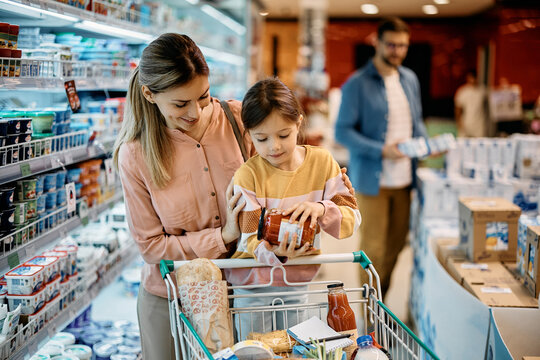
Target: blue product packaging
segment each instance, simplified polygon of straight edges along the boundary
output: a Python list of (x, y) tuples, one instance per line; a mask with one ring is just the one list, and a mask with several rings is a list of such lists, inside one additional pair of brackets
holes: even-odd
[(66, 194), (65, 187), (63, 186), (61, 187), (59, 187), (56, 193), (57, 193), (56, 204), (59, 207), (64, 206), (66, 203)]
[(44, 213), (46, 209), (46, 200), (47, 196), (46, 194), (42, 194), (37, 197), (37, 214), (39, 214), (39, 215)]
[(44, 188), (44, 183), (45, 179), (43, 175), (37, 175), (35, 176), (36, 180), (36, 195), (40, 195), (43, 194)]
[(77, 182), (79, 181), (82, 170), (79, 168), (75, 168), (67, 170), (67, 178), (66, 176), (67, 181), (65, 182), (69, 183), (73, 182)]
[(44, 175), (44, 191), (45, 193), (53, 191), (57, 190), (56, 189), (56, 185), (57, 181), (56, 174), (52, 173), (50, 173)]
[(46, 210), (52, 210), (56, 208), (57, 200), (57, 192), (55, 191), (51, 191), (53, 192), (47, 192), (46, 195), (46, 202), (45, 207), (46, 205)]
[(103, 342), (99, 342), (99, 343), (94, 344), (92, 348), (95, 356), (95, 360), (110, 360), (110, 356), (116, 353), (116, 348), (114, 345)]
[(65, 170), (61, 170), (56, 172), (56, 188), (58, 189), (64, 186), (66, 182), (67, 171)]

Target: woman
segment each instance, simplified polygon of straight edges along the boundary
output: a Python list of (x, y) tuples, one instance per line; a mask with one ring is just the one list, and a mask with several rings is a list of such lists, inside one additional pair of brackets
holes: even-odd
[[(114, 161), (118, 168), (123, 187), (128, 221), (131, 233), (145, 262), (143, 269), (137, 307), (143, 355), (143, 359), (174, 359), (174, 344), (170, 330), (166, 287), (159, 271), (160, 259), (182, 260), (225, 257), (231, 244), (239, 237), (238, 214), (245, 204), (238, 202), (240, 194), (233, 196), (231, 179), (235, 171), (244, 161), (232, 128), (219, 102), (210, 95), (208, 78), (209, 70), (201, 51), (191, 39), (184, 35), (168, 33), (160, 36), (144, 49), (139, 65), (132, 76), (128, 89), (126, 115), (114, 150)], [(240, 101), (228, 101), (229, 106), (240, 127)], [(251, 144), (246, 137), (244, 144), (249, 153), (253, 153)]]

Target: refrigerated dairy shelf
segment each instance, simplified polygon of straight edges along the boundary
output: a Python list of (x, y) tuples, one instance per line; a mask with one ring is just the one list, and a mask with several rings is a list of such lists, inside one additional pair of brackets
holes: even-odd
[[(76, 214), (69, 218), (64, 222), (49, 230), (45, 231), (35, 238), (30, 240), (14, 249), (7, 252), (3, 252), (3, 243), (0, 252), (0, 274), (4, 274), (14, 267), (28, 260), (36, 255), (36, 251), (43, 248), (47, 245), (64, 237), (71, 231), (82, 225), (84, 225), (90, 220), (96, 220), (100, 214), (114, 206), (114, 204), (121, 200), (123, 196), (121, 189), (117, 189), (114, 196), (101, 204), (88, 209), (87, 215)], [(68, 208), (63, 206), (47, 216), (53, 217)], [(47, 217), (34, 222), (26, 227), (34, 226), (39, 221), (47, 221)], [(12, 233), (6, 237), (14, 236)], [(78, 203), (82, 202), (79, 199)]]
[[(47, 171), (56, 169), (83, 161), (89, 160), (98, 156), (104, 155), (111, 151), (114, 141), (114, 137), (107, 137), (107, 138), (96, 140), (90, 146), (81, 146), (77, 144), (75, 147), (60, 151), (54, 151), (49, 155), (41, 156), (26, 160), (16, 162), (8, 165), (0, 166), (0, 185)], [(47, 140), (39, 140), (39, 142), (48, 141), (54, 141), (59, 140), (73, 136), (79, 136), (85, 132), (77, 132), (73, 133), (52, 137)], [(24, 146), (23, 144), (18, 144), (19, 147)]]
[[(134, 260), (137, 254), (137, 249), (133, 246), (126, 246), (120, 250), (118, 256), (120, 260), (112, 263), (111, 267), (98, 281), (91, 285), (84, 295), (81, 294), (55, 317), (46, 324), (35, 334), (29, 338), (24, 339), (24, 334), (32, 324), (27, 324), (23, 330), (15, 335), (0, 346), (0, 351), (4, 350), (13, 339), (18, 342), (19, 349), (9, 356), (9, 359), (21, 360), (34, 354), (59, 331), (63, 329), (85, 310), (102, 290), (120, 276), (121, 272)], [(84, 285), (88, 278), (84, 277), (70, 288), (70, 290)]]

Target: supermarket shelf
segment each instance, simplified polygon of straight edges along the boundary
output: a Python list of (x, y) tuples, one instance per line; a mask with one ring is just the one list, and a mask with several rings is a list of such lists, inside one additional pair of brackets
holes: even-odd
[[(43, 89), (52, 91), (65, 92), (64, 83), (70, 78), (37, 78), (15, 77), (0, 77), (0, 89), (15, 90), (39, 90)], [(88, 79), (75, 79), (75, 83), (77, 91), (107, 90), (112, 91), (127, 91), (129, 80), (129, 76), (124, 79), (110, 79), (106, 78)]]
[[(97, 11), (89, 11), (66, 4), (52, 0), (1, 0), (2, 10), (6, 15), (19, 16), (18, 24), (23, 26), (60, 27), (70, 27), (102, 36), (124, 39), (132, 43), (146, 43), (152, 40), (157, 32), (157, 26), (143, 26), (129, 19), (143, 19), (150, 24), (152, 20), (149, 16), (137, 11), (130, 10), (123, 7), (98, 0), (93, 1), (93, 8)], [(105, 8), (111, 13), (117, 13), (121, 18), (100, 14), (98, 9), (105, 10)]]
[(79, 147), (31, 159), (0, 167), (0, 185), (43, 172), (60, 168), (69, 165), (94, 158), (97, 156), (103, 155), (109, 152), (115, 140), (110, 138), (99, 141), (94, 141), (93, 145), (87, 146)]
[[(68, 307), (60, 312), (57, 317), (49, 322), (17, 351), (9, 359), (21, 360), (34, 354), (42, 346), (47, 342), (59, 331), (63, 329), (85, 310), (104, 288), (109, 285), (120, 276), (122, 271), (136, 258), (137, 252), (135, 246), (127, 246), (119, 252), (120, 261), (114, 263), (108, 272), (87, 290), (84, 295), (79, 295), (77, 299), (67, 306)], [(79, 282), (83, 282), (87, 279), (83, 278)]]
[[(25, 262), (36, 255), (36, 251), (45, 247), (49, 244), (59, 239), (64, 237), (71, 231), (82, 225), (87, 220), (76, 215), (59, 225), (13, 250), (1, 255), (0, 258), (0, 274), (4, 274), (10, 270), (10, 264), (20, 264)], [(123, 196), (122, 190), (117, 190), (114, 196), (110, 199), (101, 204), (88, 209), (88, 219), (92, 220), (96, 220), (101, 213), (113, 207), (115, 203), (121, 200)], [(58, 212), (64, 209), (62, 207)]]

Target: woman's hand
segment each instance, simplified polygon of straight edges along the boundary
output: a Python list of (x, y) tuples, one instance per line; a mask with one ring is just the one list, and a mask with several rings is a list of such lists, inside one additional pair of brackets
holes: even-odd
[[(267, 249), (275, 253), (276, 256), (283, 257), (287, 257), (288, 259), (292, 259), (296, 257), (311, 255), (318, 252), (318, 250), (311, 247), (309, 243), (303, 244), (305, 245), (295, 250), (298, 234), (294, 233), (290, 242), (282, 241), (279, 246), (275, 246), (270, 244), (266, 240), (263, 242)], [(285, 231), (283, 235), (285, 240), (289, 238), (289, 232)]]
[(240, 212), (246, 205), (246, 201), (244, 200), (240, 202), (238, 201), (241, 197), (241, 193), (233, 194), (233, 188), (234, 179), (231, 179), (226, 191), (227, 207), (227, 216), (225, 225), (222, 228), (221, 234), (225, 244), (228, 244), (238, 239), (241, 234), (238, 221), (238, 216)]
[(342, 169), (341, 167), (342, 178), (346, 187), (347, 187), (351, 195), (353, 196), (355, 195), (355, 191), (349, 178), (347, 174), (346, 175), (347, 169), (348, 168), (344, 167)]
[(315, 230), (317, 222), (319, 217), (323, 216), (325, 212), (325, 208), (323, 204), (318, 202), (312, 202), (306, 201), (301, 203), (300, 203), (293, 206), (283, 212), (282, 215), (288, 215), (292, 213), (290, 217), (289, 223), (293, 223), (300, 216), (298, 223), (299, 228), (303, 228), (304, 223), (308, 217), (311, 217), (310, 223), (310, 227)]

